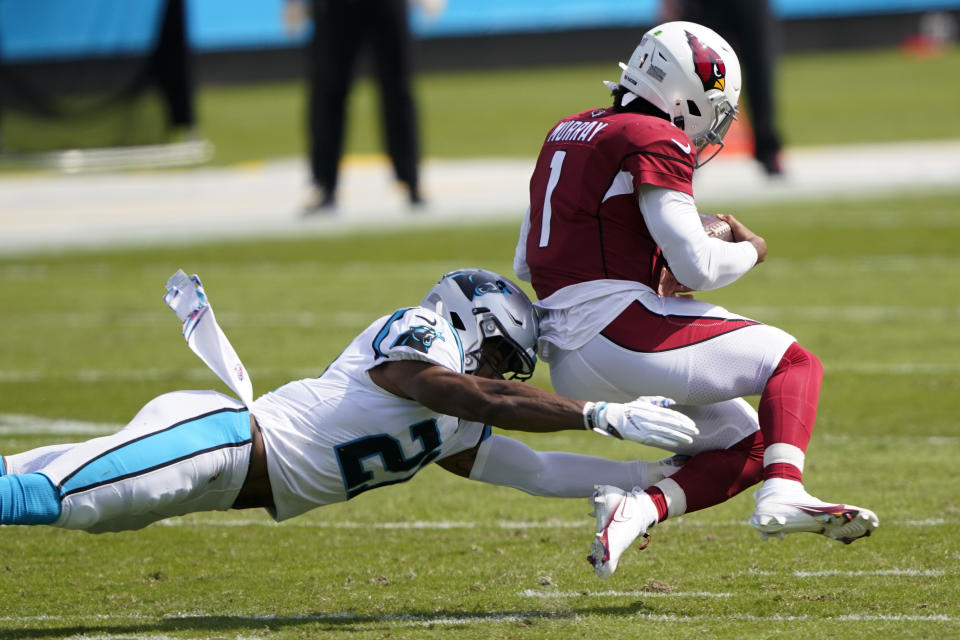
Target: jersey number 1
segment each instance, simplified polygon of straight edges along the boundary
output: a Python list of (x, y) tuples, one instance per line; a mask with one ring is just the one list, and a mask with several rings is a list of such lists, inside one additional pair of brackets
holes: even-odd
[(546, 189), (542, 210), (540, 237), (539, 244), (539, 248), (547, 247), (549, 242), (552, 207), (551, 201), (552, 195), (559, 181), (563, 163), (567, 152), (563, 150), (558, 150), (552, 155), (550, 166), (550, 174)]

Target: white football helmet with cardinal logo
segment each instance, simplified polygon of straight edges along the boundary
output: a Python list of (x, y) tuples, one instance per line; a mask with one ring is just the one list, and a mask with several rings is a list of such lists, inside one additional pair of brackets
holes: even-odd
[[(671, 122), (685, 132), (698, 149), (697, 166), (702, 166), (720, 151), (723, 139), (736, 115), (741, 85), (741, 73), (738, 58), (730, 45), (713, 30), (695, 23), (678, 21), (663, 24), (653, 28), (644, 35), (627, 63), (620, 63), (622, 72), (619, 84), (632, 93), (646, 100), (668, 115)], [(702, 160), (703, 151), (710, 145), (717, 145), (716, 150)]]

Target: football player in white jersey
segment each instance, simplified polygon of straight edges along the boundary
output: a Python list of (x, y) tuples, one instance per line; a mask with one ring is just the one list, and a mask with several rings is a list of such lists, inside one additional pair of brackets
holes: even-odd
[[(611, 576), (626, 546), (661, 520), (718, 504), (763, 479), (751, 523), (767, 536), (807, 530), (846, 542), (868, 535), (878, 524), (877, 517), (867, 509), (822, 501), (809, 495), (801, 484), (805, 452), (814, 423), (822, 374), (821, 362), (786, 332), (677, 293), (718, 288), (733, 282), (766, 258), (766, 242), (731, 216), (720, 216), (732, 226), (735, 243), (706, 236), (693, 197), (693, 172), (721, 150), (724, 136), (736, 114), (741, 81), (738, 58), (725, 40), (708, 28), (688, 22), (670, 22), (648, 30), (623, 68), (619, 83), (606, 83), (613, 93), (613, 104), (565, 117), (547, 133), (530, 184), (530, 204), (515, 253), (514, 270), (520, 278), (531, 282), (539, 300), (544, 360), (549, 362), (553, 386), (558, 393), (616, 401), (650, 393), (673, 397), (702, 431), (695, 444), (676, 450), (693, 456), (678, 473), (650, 487), (630, 492), (599, 486), (595, 496), (597, 533), (591, 557), (598, 576)], [(741, 397), (760, 395), (759, 416)], [(622, 518), (625, 506), (634, 516)]]
[[(97, 533), (141, 528), (160, 519), (200, 511), (264, 507), (278, 522), (324, 505), (347, 500), (365, 491), (407, 480), (432, 461), (456, 474), (545, 496), (587, 497), (598, 481), (626, 488), (650, 485), (676, 468), (666, 462), (614, 461), (560, 452), (538, 452), (511, 438), (491, 434), (491, 427), (538, 432), (585, 428), (670, 450), (689, 444), (698, 432), (691, 419), (668, 408), (668, 398), (643, 397), (624, 404), (587, 402), (559, 396), (521, 382), (535, 370), (538, 316), (525, 294), (506, 278), (486, 270), (466, 269), (445, 274), (418, 306), (401, 309), (373, 321), (318, 377), (294, 381), (264, 395), (242, 402), (213, 391), (179, 391), (154, 398), (117, 434), (74, 444), (54, 445), (0, 458), (0, 524), (45, 524)], [(182, 312), (185, 335), (200, 333), (200, 322), (219, 331), (198, 278), (194, 277), (197, 305)], [(222, 333), (211, 341), (222, 347), (226, 340)], [(167, 285), (172, 297), (182, 292)], [(197, 352), (210, 364), (204, 348)]]

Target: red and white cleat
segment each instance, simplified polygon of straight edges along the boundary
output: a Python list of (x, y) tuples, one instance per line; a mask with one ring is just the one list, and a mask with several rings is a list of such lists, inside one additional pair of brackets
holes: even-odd
[(650, 541), (647, 531), (656, 521), (656, 509), (644, 492), (627, 492), (609, 485), (597, 485), (590, 502), (594, 508), (592, 515), (596, 517), (597, 525), (596, 537), (591, 544), (591, 554), (587, 557), (599, 578), (608, 578), (615, 572), (622, 554), (637, 537), (644, 536), (644, 541), (640, 549), (645, 549)]
[(833, 539), (849, 544), (860, 538), (869, 536), (880, 525), (877, 516), (870, 510), (850, 505), (827, 503), (809, 495), (798, 482), (787, 481), (778, 483), (768, 483), (755, 493), (756, 509), (750, 520), (751, 524), (763, 534), (764, 538), (775, 537), (782, 539), (785, 534), (800, 532), (818, 533)]

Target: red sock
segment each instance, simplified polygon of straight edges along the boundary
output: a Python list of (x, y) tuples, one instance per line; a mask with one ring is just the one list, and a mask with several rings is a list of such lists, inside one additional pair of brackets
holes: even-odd
[[(824, 369), (818, 358), (797, 343), (793, 343), (787, 350), (765, 387), (758, 408), (760, 426), (767, 450), (764, 462), (763, 479), (778, 477), (802, 481), (803, 454), (808, 446), (816, 416), (818, 399)], [(779, 443), (789, 447), (776, 447)]]
[(657, 521), (660, 522), (667, 518), (668, 511), (668, 506), (666, 498), (662, 491), (653, 485), (644, 491), (651, 499), (657, 510)]
[[(684, 491), (686, 502), (686, 513), (706, 508), (723, 502), (760, 481), (762, 472), (763, 446), (763, 436), (758, 432), (723, 450), (707, 451), (691, 457), (680, 470), (669, 477)], [(666, 517), (667, 507), (663, 493), (654, 486), (646, 490), (657, 507), (660, 521)]]

